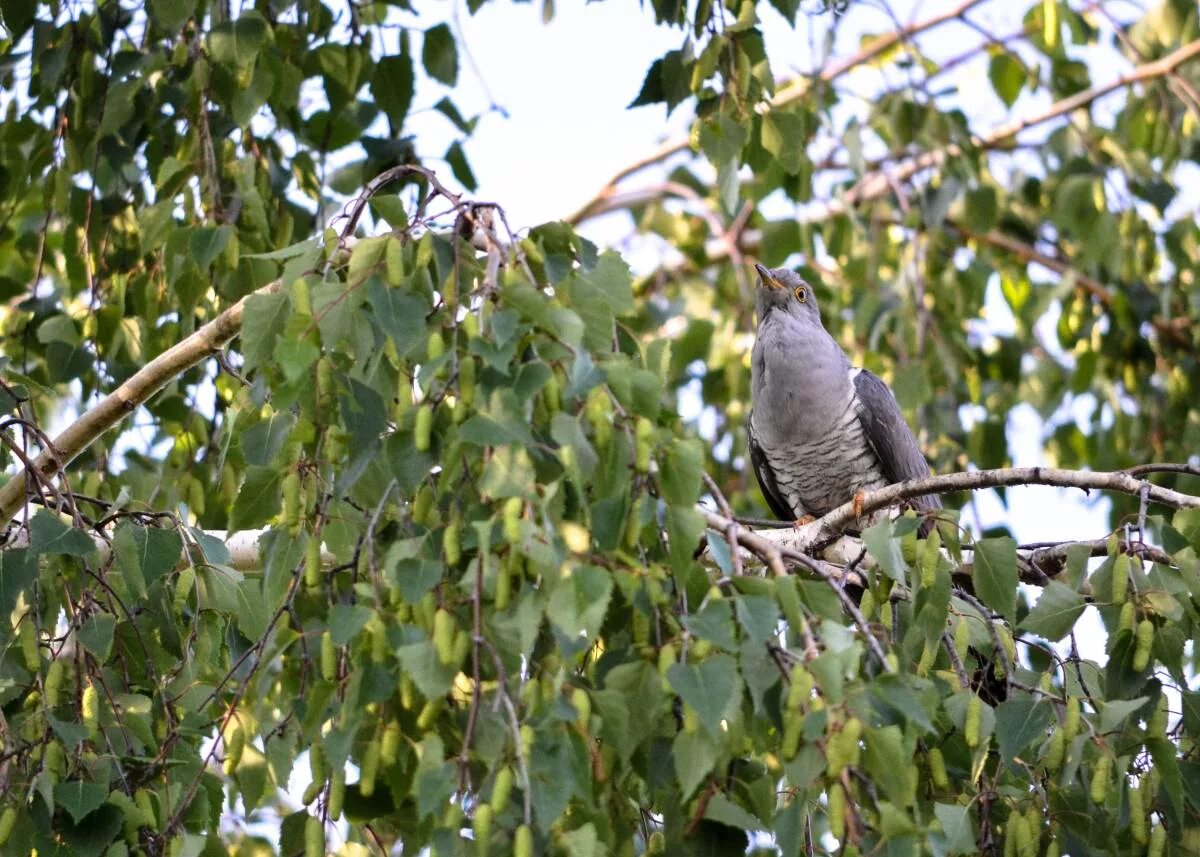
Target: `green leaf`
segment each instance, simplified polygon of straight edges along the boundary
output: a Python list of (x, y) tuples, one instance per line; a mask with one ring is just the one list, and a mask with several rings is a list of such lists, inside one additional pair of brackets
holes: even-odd
[(525, 448), (512, 445), (497, 447), (489, 461), (479, 482), (480, 491), (486, 496), (492, 498), (519, 497), (532, 498), (531, 490), (536, 481), (535, 473), (531, 459)]
[(241, 338), (241, 348), (247, 369), (253, 369), (270, 361), (274, 354), (276, 339), (285, 329), (290, 307), (289, 297), (281, 292), (267, 294), (255, 294), (247, 298), (243, 315), (243, 322)]
[(374, 613), (369, 607), (361, 605), (337, 604), (330, 610), (329, 623), (329, 628), (333, 642), (337, 646), (344, 646), (351, 642), (363, 629)]
[(0, 616), (9, 616), (22, 593), (26, 591), (38, 577), (37, 555), (30, 550), (19, 548), (8, 548), (0, 553)]
[(413, 641), (399, 646), (395, 649), (395, 653), (406, 673), (410, 675), (421, 694), (428, 699), (434, 699), (442, 696), (450, 690), (454, 672), (439, 660), (435, 646), (420, 631), (410, 629), (406, 631), (405, 638)]
[(177, 31), (194, 13), (196, 5), (196, 0), (150, 0), (148, 7), (151, 16), (159, 27), (168, 32)]
[(703, 451), (699, 441), (693, 440), (673, 439), (667, 448), (664, 465), (661, 469), (659, 477), (663, 496), (669, 503), (681, 505), (695, 503), (699, 495), (703, 468)]
[(1086, 602), (1082, 595), (1057, 580), (1053, 580), (1043, 589), (1043, 593), (1034, 607), (1020, 624), (1019, 629), (1041, 636), (1052, 642), (1058, 641), (1070, 632), (1086, 606)]
[(736, 650), (737, 644), (729, 601), (722, 599), (720, 600), (710, 600), (697, 612), (689, 616), (682, 617), (684, 626), (694, 635), (728, 651)]
[(720, 722), (725, 716), (727, 711), (741, 693), (741, 682), (734, 659), (728, 655), (721, 654), (711, 657), (698, 665), (678, 663), (672, 665), (667, 672), (667, 680), (682, 700), (695, 710), (708, 733), (715, 738), (720, 736)]
[(230, 530), (239, 530), (263, 525), (281, 510), (281, 473), (273, 468), (250, 466), (246, 472), (246, 477), (239, 491), (230, 516)]
[(425, 315), (429, 308), (426, 302), (409, 292), (390, 288), (380, 280), (374, 278), (368, 281), (367, 290), (368, 300), (374, 311), (374, 317), (384, 332), (393, 342), (398, 353), (402, 356), (407, 356), (413, 348), (423, 340), (425, 331)]
[(580, 565), (571, 570), (567, 576), (556, 584), (547, 606), (547, 618), (569, 639), (585, 638), (590, 642), (598, 632), (608, 608), (613, 586), (611, 575), (604, 569), (589, 565)]
[(107, 661), (111, 651), (116, 620), (111, 614), (101, 613), (95, 613), (79, 629), (77, 633), (79, 641), (89, 653), (102, 663)]
[(1015, 618), (1018, 577), (1016, 562), (1016, 543), (1010, 536), (981, 539), (976, 542), (974, 556), (974, 580), (976, 593), (984, 604), (1011, 621)]
[(251, 465), (262, 466), (270, 465), (281, 450), (296, 423), (296, 415), (286, 412), (273, 412), (265, 419), (239, 433), (238, 440), (247, 463)]
[(49, 554), (56, 554), (74, 556), (87, 556), (96, 550), (95, 545), (90, 537), (82, 530), (71, 527), (60, 520), (52, 513), (44, 509), (38, 511), (30, 523), (30, 549), (34, 555)]
[(718, 792), (709, 801), (706, 807), (704, 818), (732, 827), (748, 831), (762, 830), (764, 826), (761, 821), (741, 807), (731, 801), (722, 793)]
[(1044, 699), (1025, 696), (1018, 696), (1007, 700), (995, 708), (995, 732), (1000, 752), (1001, 759), (1010, 762), (1016, 759), (1022, 751), (1036, 739), (1044, 738), (1048, 727), (1054, 719), (1053, 706)]
[(454, 176), (467, 191), (476, 191), (478, 184), (471, 168), (465, 152), (460, 142), (456, 141), (450, 145), (445, 154), (445, 159), (450, 166)]
[(1104, 735), (1117, 731), (1123, 727), (1130, 716), (1142, 708), (1149, 701), (1150, 697), (1144, 696), (1131, 700), (1107, 700), (1099, 704), (1100, 708), (1100, 717), (1099, 732)]
[(212, 60), (219, 64), (229, 64), (239, 67), (246, 67), (255, 61), (261, 48), (267, 41), (269, 34), (268, 24), (259, 13), (253, 11), (245, 13), (235, 21), (228, 21), (218, 24), (212, 28), (207, 37), (207, 49)]
[(396, 134), (403, 126), (413, 98), (415, 77), (412, 59), (405, 51), (399, 54), (384, 57), (376, 65), (370, 85), (371, 92), (377, 104), (386, 114)]
[(994, 90), (1007, 107), (1011, 107), (1019, 95), (1027, 78), (1027, 72), (1023, 64), (1012, 54), (1006, 51), (1002, 51), (993, 55), (989, 64), (988, 74)]
[(935, 803), (934, 813), (941, 827), (945, 840), (946, 854), (977, 854), (977, 840), (970, 806), (961, 806), (957, 804)]
[(145, 587), (153, 583), (177, 566), (182, 556), (182, 540), (175, 530), (141, 526), (124, 520), (116, 529), (113, 541), (113, 551), (117, 565), (135, 592), (145, 595)]
[(212, 263), (225, 249), (233, 234), (233, 229), (229, 224), (216, 227), (200, 227), (190, 230), (189, 247), (192, 258), (198, 268), (202, 273), (206, 272)]
[(867, 729), (865, 733), (866, 752), (863, 760), (867, 770), (896, 804), (903, 804), (907, 794), (907, 784), (899, 777), (895, 776), (895, 772), (906, 769), (912, 762), (912, 753), (910, 748), (906, 747), (903, 732), (899, 726), (892, 725)]
[(735, 607), (737, 618), (751, 640), (757, 644), (765, 643), (777, 630), (779, 618), (779, 611), (774, 598), (763, 596), (742, 595), (735, 600)]
[(1, 0), (0, 5), (0, 11), (3, 15), (4, 24), (10, 32), (11, 43), (15, 44), (34, 22), (38, 4), (35, 0)]
[(427, 73), (433, 78), (448, 86), (452, 86), (456, 83), (458, 71), (458, 60), (456, 42), (448, 24), (438, 24), (425, 32), (422, 48), (422, 62)]
[(863, 531), (862, 536), (863, 544), (887, 576), (897, 582), (904, 583), (908, 570), (900, 548), (900, 540), (892, 535), (892, 521), (886, 518)]
[(77, 781), (72, 781), (57, 784), (54, 788), (54, 799), (56, 804), (66, 810), (77, 824), (86, 816), (103, 804), (107, 797), (107, 789), (100, 784)]

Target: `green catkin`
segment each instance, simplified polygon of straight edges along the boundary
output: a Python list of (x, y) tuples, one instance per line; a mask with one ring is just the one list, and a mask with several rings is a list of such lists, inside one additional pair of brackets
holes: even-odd
[(1104, 754), (1097, 759), (1094, 765), (1089, 790), (1089, 794), (1093, 802), (1097, 804), (1103, 804), (1108, 792), (1113, 760), (1111, 756)]
[(506, 765), (499, 770), (494, 780), (490, 803), (494, 815), (500, 815), (508, 807), (514, 783), (514, 773), (511, 767)]
[(950, 784), (948, 774), (943, 755), (940, 748), (934, 747), (928, 751), (928, 760), (931, 780), (935, 787), (941, 790), (947, 790)]
[(1148, 618), (1144, 618), (1138, 624), (1135, 631), (1135, 639), (1134, 652), (1131, 667), (1136, 672), (1140, 672), (1148, 667), (1151, 655), (1155, 628), (1153, 622)]
[(1121, 553), (1116, 556), (1112, 567), (1111, 590), (1111, 600), (1114, 605), (1119, 605), (1124, 603), (1126, 599), (1130, 566), (1130, 558), (1128, 554)]
[(968, 699), (964, 723), (964, 740), (969, 748), (974, 749), (979, 745), (982, 720), (982, 700), (973, 693)]
[(1080, 701), (1077, 696), (1068, 696), (1065, 706), (1063, 726), (1065, 741), (1069, 744), (1079, 733), (1081, 722), (1081, 714)]

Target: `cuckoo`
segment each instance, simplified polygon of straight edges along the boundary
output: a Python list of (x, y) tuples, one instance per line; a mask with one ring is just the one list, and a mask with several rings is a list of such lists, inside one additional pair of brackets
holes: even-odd
[[(800, 521), (821, 516), (865, 492), (896, 482), (928, 476), (930, 471), (890, 389), (877, 375), (852, 365), (843, 350), (823, 327), (816, 299), (809, 286), (795, 271), (757, 266), (757, 333), (752, 355), (752, 408), (749, 421), (749, 454), (755, 475), (773, 513), (781, 519)], [(927, 496), (910, 501), (913, 508), (924, 512), (941, 506), (935, 496)]]

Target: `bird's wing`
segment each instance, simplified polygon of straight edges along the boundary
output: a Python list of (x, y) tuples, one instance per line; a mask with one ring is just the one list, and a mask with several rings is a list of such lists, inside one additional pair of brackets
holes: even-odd
[(750, 461), (757, 480), (772, 512), (781, 520), (795, 520), (802, 513), (794, 514), (789, 505), (784, 499), (777, 486), (773, 472), (765, 454), (757, 440), (751, 418), (748, 429)]
[[(867, 370), (858, 370), (853, 378), (858, 402), (858, 414), (866, 439), (879, 460), (884, 477), (891, 483), (928, 477), (930, 470), (911, 430), (905, 421), (892, 392), (880, 378)], [(941, 504), (936, 495), (928, 495), (912, 499), (912, 506), (921, 511), (940, 508)]]

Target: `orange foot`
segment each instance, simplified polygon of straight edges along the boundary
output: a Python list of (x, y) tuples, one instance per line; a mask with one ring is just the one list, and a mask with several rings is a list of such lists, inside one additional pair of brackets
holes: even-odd
[(860, 490), (853, 496), (853, 509), (856, 517), (861, 517), (865, 496), (865, 492)]
[(805, 514), (793, 522), (793, 527), (797, 529), (813, 522), (817, 519), (811, 515)]

